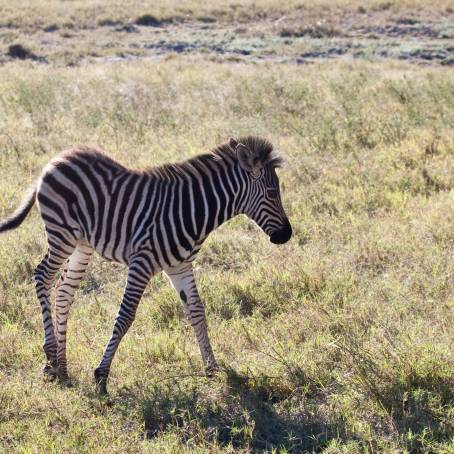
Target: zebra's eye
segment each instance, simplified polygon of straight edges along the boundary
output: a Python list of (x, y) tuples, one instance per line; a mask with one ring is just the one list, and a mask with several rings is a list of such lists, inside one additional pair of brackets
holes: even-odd
[(275, 189), (267, 189), (267, 196), (272, 199), (276, 199), (278, 196), (278, 191)]

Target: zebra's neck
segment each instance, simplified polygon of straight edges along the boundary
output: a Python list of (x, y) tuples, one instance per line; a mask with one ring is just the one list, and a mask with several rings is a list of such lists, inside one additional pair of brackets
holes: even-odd
[(214, 230), (226, 221), (243, 212), (247, 201), (247, 180), (242, 170), (235, 162), (219, 161), (189, 174), (190, 178), (186, 182), (185, 187), (182, 191), (182, 202), (184, 224), (191, 229), (192, 237), (202, 241)]

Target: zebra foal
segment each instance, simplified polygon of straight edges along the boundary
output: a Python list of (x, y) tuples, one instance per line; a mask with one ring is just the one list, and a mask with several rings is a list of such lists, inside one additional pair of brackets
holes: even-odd
[[(69, 311), (76, 290), (95, 250), (105, 258), (128, 265), (125, 291), (114, 325), (113, 332), (94, 375), (99, 393), (107, 393), (107, 380), (113, 358), (121, 340), (133, 322), (138, 304), (151, 277), (162, 270), (167, 274), (184, 305), (187, 318), (195, 332), (205, 366), (207, 375), (213, 374), (217, 366), (208, 335), (204, 308), (198, 293), (193, 273), (192, 263), (209, 233), (227, 220), (239, 214), (244, 214), (257, 223), (270, 238), (271, 242), (278, 244), (287, 242), (292, 234), (292, 229), (282, 205), (278, 178), (275, 170), (281, 163), (281, 157), (274, 151), (271, 143), (259, 137), (245, 137), (219, 146), (209, 153), (200, 155), (178, 164), (169, 164), (140, 171), (128, 169), (99, 151), (83, 148), (64, 152), (50, 161), (22, 205), (12, 216), (0, 223), (0, 233), (18, 227), (36, 202), (45, 226), (48, 245), (47, 252), (35, 271), (36, 293), (41, 306), (44, 329), (44, 349), (47, 359), (44, 372), (69, 384), (66, 357), (66, 330)], [(57, 284), (55, 309), (56, 322), (54, 327), (50, 298), (51, 285), (62, 268), (61, 276)]]

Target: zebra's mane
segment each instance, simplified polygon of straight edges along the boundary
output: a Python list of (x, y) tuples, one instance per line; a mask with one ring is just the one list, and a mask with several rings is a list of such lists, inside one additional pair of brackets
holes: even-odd
[[(146, 169), (145, 172), (150, 175), (154, 175), (161, 178), (168, 179), (172, 179), (176, 177), (184, 177), (187, 173), (192, 171), (196, 168), (201, 168), (213, 169), (213, 164), (219, 162), (232, 163), (238, 160), (235, 150), (227, 143), (219, 145), (208, 153), (200, 154), (181, 162), (173, 163), (168, 163)], [(274, 148), (271, 142), (260, 137), (250, 136), (238, 138), (238, 141), (247, 147), (253, 155), (256, 162), (261, 162), (262, 166), (281, 167), (284, 161), (282, 157)]]
[[(283, 163), (283, 158), (274, 148), (271, 142), (263, 138), (255, 136), (246, 136), (238, 139), (238, 142), (246, 146), (254, 157), (255, 162), (260, 162), (262, 166), (281, 167)], [(233, 159), (237, 159), (235, 150), (228, 144), (224, 144), (215, 148), (212, 152), (215, 155), (222, 156), (226, 155)]]
[[(167, 163), (162, 165), (149, 168), (145, 171), (149, 174), (155, 175), (164, 178), (171, 178), (177, 176), (183, 176), (189, 171), (201, 167), (213, 168), (213, 163), (221, 161), (232, 163), (237, 161), (237, 153), (228, 143), (217, 146), (208, 153), (197, 155), (184, 161), (177, 163)], [(281, 167), (283, 163), (283, 158), (274, 148), (272, 144), (266, 139), (254, 136), (240, 137), (237, 141), (246, 146), (250, 151), (254, 158), (254, 162), (259, 162), (264, 166), (270, 166), (274, 168)]]
[[(121, 171), (143, 173), (165, 179), (172, 179), (176, 177), (183, 177), (196, 168), (203, 168), (212, 169), (217, 162), (232, 163), (237, 162), (238, 158), (235, 150), (228, 143), (217, 146), (208, 153), (197, 155), (184, 161), (176, 163), (167, 163), (142, 170), (131, 169), (124, 166), (107, 155), (101, 150), (83, 146), (65, 152), (60, 156), (65, 156), (73, 154), (83, 156), (93, 164), (96, 162), (102, 162), (109, 168), (116, 169)], [(272, 144), (266, 139), (254, 136), (240, 137), (237, 141), (246, 146), (250, 151), (253, 156), (254, 162), (260, 162), (262, 166), (281, 167), (283, 163), (283, 158), (274, 148)]]

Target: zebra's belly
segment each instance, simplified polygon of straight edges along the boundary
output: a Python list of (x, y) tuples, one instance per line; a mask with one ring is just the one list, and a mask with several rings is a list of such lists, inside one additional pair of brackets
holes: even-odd
[(174, 245), (170, 248), (168, 244), (152, 244), (150, 249), (152, 253), (155, 262), (160, 268), (164, 270), (172, 268), (177, 266), (184, 262), (190, 261), (195, 255), (200, 248), (195, 245), (191, 245), (190, 249), (185, 248), (181, 245)]
[(141, 252), (147, 254), (150, 258), (156, 271), (173, 268), (184, 262), (192, 260), (200, 248), (201, 244), (195, 243), (189, 250), (179, 245), (175, 245), (171, 248), (164, 244), (156, 244), (150, 241), (145, 241), (140, 244), (134, 244), (111, 241), (105, 242), (100, 241), (96, 242), (94, 238), (89, 241), (94, 250), (107, 260), (129, 265), (131, 257)]
[(94, 250), (106, 260), (112, 261), (128, 265), (130, 254), (130, 248), (128, 244), (122, 244), (113, 240), (109, 241), (96, 240), (95, 238), (90, 238), (88, 241)]

